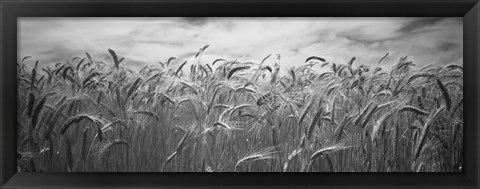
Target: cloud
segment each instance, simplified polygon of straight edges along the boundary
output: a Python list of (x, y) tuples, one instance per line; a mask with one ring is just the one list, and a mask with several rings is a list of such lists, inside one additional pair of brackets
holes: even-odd
[(178, 42), (169, 41), (157, 40), (139, 40), (138, 42), (140, 43), (155, 44), (169, 46), (183, 46), (183, 44)]
[(186, 22), (186, 24), (197, 26), (201, 26), (207, 24), (208, 20), (208, 18), (204, 17), (184, 17), (186, 18), (181, 18), (182, 21)]
[[(381, 66), (387, 67), (403, 56), (409, 56), (418, 65), (425, 65), (431, 63), (445, 64), (463, 58), (463, 24), (461, 18), (22, 18), (19, 22), (19, 57), (30, 55), (45, 62), (62, 60), (70, 56), (83, 56), (86, 51), (95, 56), (107, 53), (107, 48), (112, 48), (121, 56), (146, 64), (154, 64), (160, 61), (164, 61), (173, 56), (178, 58), (178, 63), (187, 60), (191, 63), (196, 52), (205, 45), (210, 45), (201, 58), (201, 63), (210, 63), (219, 58), (231, 60), (260, 62), (268, 54), (282, 54), (281, 65), (284, 72), (288, 67), (302, 65), (308, 56), (320, 56), (334, 62), (347, 63), (354, 55), (357, 59), (356, 64), (363, 64), (375, 66), (379, 59), (389, 51), (390, 56)], [(273, 57), (265, 64), (273, 64)]]
[(432, 26), (438, 23), (444, 19), (445, 18), (420, 18), (407, 23), (402, 26), (398, 31), (404, 33), (408, 33), (413, 32), (422, 28), (429, 27), (427, 26)]
[(459, 45), (458, 43), (448, 42), (439, 42), (438, 49), (441, 52), (447, 52), (452, 50), (460, 46)]

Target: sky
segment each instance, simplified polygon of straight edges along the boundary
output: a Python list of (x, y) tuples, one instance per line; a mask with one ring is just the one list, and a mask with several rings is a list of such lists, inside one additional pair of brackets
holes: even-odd
[[(268, 55), (281, 54), (280, 66), (283, 71), (291, 67), (305, 64), (306, 57), (319, 56), (331, 62), (346, 64), (352, 57), (356, 57), (355, 65), (363, 64), (387, 69), (398, 62), (401, 57), (407, 56), (419, 67), (429, 64), (444, 65), (454, 63), (463, 64), (463, 18), (416, 18), (412, 17), (402, 18), (349, 18), (345, 17), (339, 18), (328, 17), (308, 18), (180, 18), (167, 17), (147, 18), (35, 18), (24, 17), (18, 19), (18, 59), (29, 55), (34, 58), (25, 62), (29, 67), (38, 59), (40, 66), (52, 66), (58, 62), (65, 62), (67, 58), (82, 56), (87, 52), (95, 58), (111, 62), (108, 52), (109, 48), (115, 50), (118, 55), (127, 59), (121, 64), (137, 70), (144, 66), (164, 62), (170, 57), (176, 57), (177, 65), (186, 60), (193, 63), (193, 58), (201, 47), (209, 45), (199, 60), (201, 64), (210, 64), (216, 59), (221, 58), (230, 60), (259, 62)], [(378, 61), (388, 52), (388, 57), (378, 65)], [(273, 64), (275, 55), (265, 63)]]

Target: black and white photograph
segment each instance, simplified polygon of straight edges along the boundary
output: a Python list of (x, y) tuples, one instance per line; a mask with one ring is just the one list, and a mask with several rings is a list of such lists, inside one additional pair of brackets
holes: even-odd
[(463, 17), (19, 17), (17, 21), (17, 138), (17, 172), (463, 172), (464, 161), (463, 136)]

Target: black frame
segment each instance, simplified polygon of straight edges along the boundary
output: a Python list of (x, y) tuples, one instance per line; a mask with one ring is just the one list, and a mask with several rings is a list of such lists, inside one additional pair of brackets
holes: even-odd
[[(373, 188), (479, 188), (480, 155), (479, 144), (480, 139), (478, 110), (479, 106), (478, 93), (480, 47), (480, 3), (476, 0), (326, 0), (302, 1), (259, 0), (255, 1), (227, 0), (204, 0), (200, 1), (188, 0), (165, 0), (161, 1), (145, 0), (141, 1), (127, 0), (114, 1), (74, 0), (0, 0), (1, 52), (0, 75), (0, 187), (5, 188), (88, 188), (108, 187), (115, 188), (143, 188), (148, 187), (171, 188), (285, 188)], [(464, 133), (465, 164), (463, 173), (296, 173), (137, 173), (16, 173), (16, 77), (15, 66), (17, 59), (17, 17), (88, 17), (90, 16), (100, 17), (135, 16), (145, 17), (168, 16), (304, 16), (332, 17), (337, 16), (368, 17), (409, 16), (432, 17), (454, 16), (464, 18), (464, 60), (465, 74), (464, 85), (465, 109), (464, 120), (466, 127)]]

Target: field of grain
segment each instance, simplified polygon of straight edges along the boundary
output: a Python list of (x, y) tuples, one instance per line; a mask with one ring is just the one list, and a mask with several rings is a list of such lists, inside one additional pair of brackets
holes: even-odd
[[(19, 172), (462, 172), (463, 161), (463, 66), (458, 64), (417, 66), (406, 57), (391, 63), (389, 70), (357, 64), (354, 58), (344, 63), (334, 63), (317, 56), (307, 57), (303, 66), (289, 67), (287, 62), (281, 62), (281, 55), (269, 55), (257, 62), (243, 62), (219, 59), (213, 62), (203, 62), (200, 58), (203, 53), (208, 53), (208, 45), (199, 50), (193, 63), (181, 62), (173, 58), (136, 70), (129, 69), (127, 60), (109, 48), (110, 61), (96, 61), (89, 53), (49, 67), (40, 67), (33, 57), (24, 57), (17, 65), (17, 162)], [(373, 65), (388, 64), (380, 57)], [(286, 69), (288, 74), (280, 74), (280, 65)], [(27, 69), (26, 62), (32, 62), (36, 65)], [(268, 59), (274, 64), (265, 64)]]

